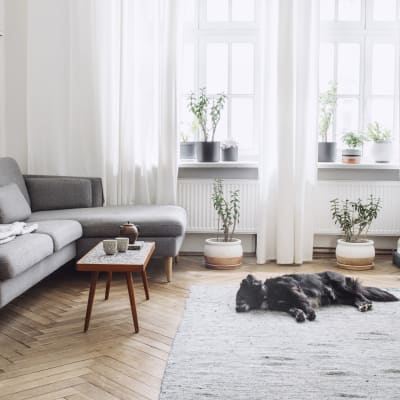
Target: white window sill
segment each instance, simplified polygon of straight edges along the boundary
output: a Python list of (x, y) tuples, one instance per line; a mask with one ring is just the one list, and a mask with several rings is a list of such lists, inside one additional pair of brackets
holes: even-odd
[(214, 162), (200, 162), (193, 160), (194, 161), (188, 160), (181, 160), (179, 163), (179, 168), (258, 168), (258, 163), (253, 161), (240, 161), (230, 162), (226, 161)]
[(400, 165), (396, 163), (368, 163), (352, 164), (348, 164), (340, 162), (319, 162), (317, 165), (319, 169), (337, 169), (360, 170), (364, 169), (377, 170), (396, 170), (400, 169)]

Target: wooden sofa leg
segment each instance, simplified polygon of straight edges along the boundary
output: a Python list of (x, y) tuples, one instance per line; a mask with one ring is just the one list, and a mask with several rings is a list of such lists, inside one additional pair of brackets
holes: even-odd
[(173, 257), (165, 257), (164, 260), (164, 264), (166, 276), (168, 282), (171, 282), (172, 278), (172, 271), (173, 261)]
[(175, 263), (178, 263), (179, 261), (179, 255), (175, 256)]

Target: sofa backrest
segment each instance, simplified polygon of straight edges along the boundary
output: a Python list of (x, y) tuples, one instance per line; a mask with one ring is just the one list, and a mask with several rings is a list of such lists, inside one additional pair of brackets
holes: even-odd
[(28, 204), (32, 204), (31, 203), (27, 188), (19, 167), (17, 163), (14, 159), (7, 157), (0, 158), (0, 186), (3, 186), (12, 183), (18, 184), (17, 185), (28, 202)]

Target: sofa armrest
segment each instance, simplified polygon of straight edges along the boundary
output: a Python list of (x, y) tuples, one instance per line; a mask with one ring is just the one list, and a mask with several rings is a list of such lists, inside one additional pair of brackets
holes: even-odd
[(31, 207), (32, 211), (54, 210), (60, 209), (83, 208), (101, 206), (103, 205), (103, 193), (101, 179), (99, 178), (74, 177), (56, 176), (31, 175), (24, 175), (25, 181), (31, 201)]

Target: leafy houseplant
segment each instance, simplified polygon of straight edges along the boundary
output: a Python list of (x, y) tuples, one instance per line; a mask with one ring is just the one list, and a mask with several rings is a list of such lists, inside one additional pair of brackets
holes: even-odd
[(226, 95), (222, 93), (215, 96), (208, 96), (205, 88), (201, 88), (198, 95), (192, 92), (188, 98), (188, 106), (189, 110), (194, 116), (198, 124), (203, 137), (203, 141), (198, 142), (197, 149), (197, 155), (198, 161), (209, 161), (214, 162), (220, 160), (220, 143), (214, 141), (217, 127), (226, 101)]
[(237, 161), (238, 159), (238, 144), (236, 141), (230, 140), (226, 140), (221, 143), (222, 161)]
[(381, 200), (375, 198), (371, 195), (365, 203), (360, 198), (356, 201), (350, 201), (347, 199), (343, 201), (336, 199), (331, 200), (331, 215), (335, 225), (339, 225), (341, 230), (344, 235), (344, 240), (339, 238), (336, 249), (336, 256), (338, 265), (343, 268), (352, 269), (368, 269), (372, 268), (375, 255), (374, 242), (365, 238), (373, 221), (376, 219), (381, 208)]
[[(225, 195), (223, 181), (221, 178), (216, 178), (213, 187), (213, 192), (211, 197), (213, 206), (218, 216), (217, 237), (206, 239), (204, 248), (205, 264), (207, 268), (216, 269), (232, 269), (240, 267), (242, 260), (243, 250), (241, 240), (233, 237), (236, 227), (239, 222), (240, 212), (240, 197), (239, 190), (234, 190), (230, 192), (229, 200)], [(223, 236), (221, 239), (218, 232), (222, 232)]]
[(334, 162), (336, 158), (336, 142), (328, 142), (328, 132), (330, 127), (334, 120), (336, 112), (337, 102), (337, 83), (330, 80), (327, 91), (320, 94), (319, 99), (320, 110), (319, 113), (319, 133), (321, 140), (318, 145), (318, 162)]
[(342, 160), (344, 163), (355, 164), (359, 164), (361, 160), (361, 153), (362, 155), (361, 149), (364, 142), (366, 138), (362, 133), (350, 131), (344, 134), (342, 138), (343, 143), (348, 147), (342, 150)]
[(214, 182), (212, 198), (213, 206), (217, 213), (218, 217), (218, 232), (222, 230), (225, 242), (232, 241), (234, 232), (240, 216), (240, 204), (239, 189), (231, 191), (229, 200), (226, 199), (224, 195), (223, 182), (221, 178), (216, 178)]
[(386, 163), (391, 161), (392, 157), (393, 149), (391, 140), (392, 136), (390, 130), (383, 128), (379, 123), (375, 121), (375, 122), (368, 124), (367, 131), (367, 135), (368, 139), (372, 141), (371, 155), (374, 161), (378, 163)]

